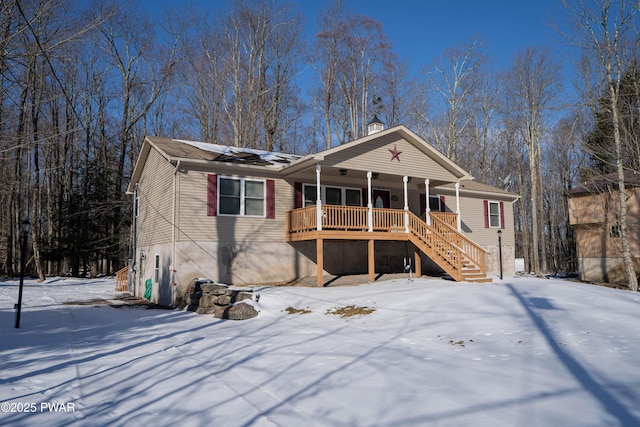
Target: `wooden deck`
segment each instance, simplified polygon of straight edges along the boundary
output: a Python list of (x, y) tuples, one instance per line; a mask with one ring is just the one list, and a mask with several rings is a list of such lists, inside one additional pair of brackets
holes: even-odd
[(416, 249), (414, 265), (416, 269), (416, 275), (420, 276), (420, 251), (428, 256), (456, 281), (486, 282), (492, 280), (486, 278), (486, 267), (485, 260), (486, 250), (457, 231), (457, 215), (453, 213), (434, 212), (430, 214), (430, 224), (409, 211), (393, 209), (387, 209), (330, 205), (323, 205), (319, 213), (315, 205), (287, 212), (287, 231), (286, 240), (290, 242), (315, 240), (317, 252), (317, 275), (320, 279), (323, 274), (323, 240), (359, 240), (368, 241), (368, 264), (369, 278), (372, 282), (375, 275), (374, 254), (374, 241), (410, 241)]

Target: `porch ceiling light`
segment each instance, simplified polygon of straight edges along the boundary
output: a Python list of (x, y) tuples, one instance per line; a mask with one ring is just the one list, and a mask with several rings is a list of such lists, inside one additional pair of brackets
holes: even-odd
[(379, 173), (374, 173), (376, 172), (372, 173), (372, 178), (375, 179), (373, 180), (378, 179), (379, 175)]
[(340, 169), (339, 172), (341, 176), (346, 176), (347, 174), (347, 169)]

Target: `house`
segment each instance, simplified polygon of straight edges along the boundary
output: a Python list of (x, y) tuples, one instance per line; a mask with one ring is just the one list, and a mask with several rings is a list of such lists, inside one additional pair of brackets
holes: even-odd
[[(596, 282), (627, 283), (621, 248), (619, 215), (620, 209), (617, 174), (613, 173), (592, 178), (568, 192), (569, 220), (575, 231), (579, 274), (582, 280)], [(625, 188), (627, 204), (627, 226), (630, 250), (634, 263), (636, 274), (640, 274), (640, 175), (629, 170), (625, 175)]]
[(486, 274), (497, 274), (499, 269), (498, 229), (501, 233), (504, 274), (514, 274), (514, 235), (513, 204), (519, 196), (474, 181), (470, 175), (403, 125), (383, 130), (374, 121), (365, 137), (318, 153), (302, 156), (156, 137), (146, 137), (127, 191), (134, 196), (133, 259), (131, 263), (131, 285), (136, 295), (144, 294), (160, 304), (174, 304), (194, 277), (207, 277), (226, 284), (278, 284), (294, 282), (302, 277), (316, 277), (317, 285), (323, 285), (323, 275), (367, 274), (371, 282), (380, 273), (403, 272), (407, 264), (418, 275), (428, 272), (447, 275), (458, 281), (490, 281)]

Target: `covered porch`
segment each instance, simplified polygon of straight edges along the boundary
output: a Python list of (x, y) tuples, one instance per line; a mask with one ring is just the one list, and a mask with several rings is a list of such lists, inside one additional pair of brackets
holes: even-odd
[(317, 285), (321, 287), (324, 268), (324, 244), (326, 240), (367, 241), (367, 268), (369, 281), (373, 281), (376, 275), (375, 256), (375, 241), (407, 241), (413, 244), (414, 249), (412, 265), (417, 276), (421, 275), (421, 253), (425, 254), (437, 264), (456, 281), (487, 282), (485, 258), (487, 251), (457, 231), (458, 215), (454, 213), (434, 212), (426, 212), (426, 218), (422, 219), (408, 210), (328, 205), (316, 205), (292, 210), (287, 213), (286, 242), (307, 241), (316, 241)]
[(367, 242), (367, 268), (369, 280), (373, 281), (376, 274), (374, 250), (377, 242), (403, 241), (412, 243), (414, 260), (412, 264), (417, 274), (421, 274), (421, 252), (455, 280), (479, 281), (486, 280), (485, 255), (487, 251), (462, 234), (459, 189), (461, 180), (473, 179), (469, 174), (415, 134), (402, 126), (374, 132), (358, 140), (304, 157), (284, 168), (284, 172), (294, 187), (294, 209), (286, 213), (286, 242), (315, 241), (315, 245), (318, 285), (321, 285), (324, 268), (324, 241), (352, 241)]

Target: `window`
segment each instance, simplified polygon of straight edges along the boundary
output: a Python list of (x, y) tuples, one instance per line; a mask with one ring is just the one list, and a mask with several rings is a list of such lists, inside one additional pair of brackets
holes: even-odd
[(441, 204), (441, 200), (440, 196), (434, 195), (430, 195), (429, 198), (429, 210), (431, 211), (438, 212), (442, 212), (443, 210)]
[(253, 180), (242, 178), (237, 178), (219, 177), (219, 202), (218, 207), (220, 215), (257, 216), (265, 216), (265, 181)]
[(342, 205), (342, 189), (334, 187), (325, 187), (325, 203), (332, 205)]
[(304, 207), (309, 206), (317, 204), (316, 203), (317, 197), (316, 191), (316, 186), (309, 185), (305, 185), (304, 188)]
[(352, 189), (346, 188), (348, 189), (345, 189), (346, 196), (345, 201), (346, 199), (346, 205), (349, 206), (362, 206), (361, 198), (362, 196), (362, 191), (357, 189)]
[(504, 207), (503, 202), (499, 202), (483, 200), (484, 208), (485, 228), (504, 228)]
[(160, 269), (160, 256), (159, 254), (155, 254), (154, 265), (154, 279), (155, 283), (159, 283)]
[[(325, 186), (321, 186), (321, 199), (323, 204), (354, 206), (362, 206), (362, 189), (341, 187)], [(316, 191), (317, 187), (314, 185), (303, 184), (304, 207), (311, 206), (316, 204), (317, 195)]]
[(613, 225), (610, 227), (609, 236), (613, 238), (619, 238), (621, 233), (621, 226), (618, 224), (614, 225)]

